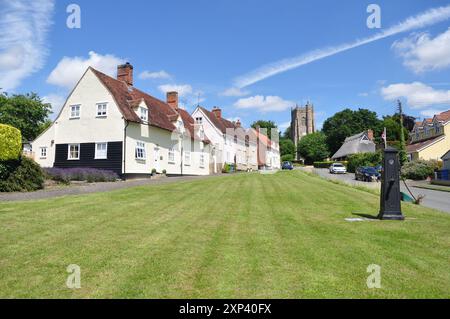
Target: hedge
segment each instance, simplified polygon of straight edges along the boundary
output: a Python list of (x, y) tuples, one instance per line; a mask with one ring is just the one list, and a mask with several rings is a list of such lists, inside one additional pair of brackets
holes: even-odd
[(357, 168), (363, 166), (374, 166), (381, 165), (382, 163), (382, 155), (380, 151), (376, 151), (378, 152), (368, 153), (370, 152), (364, 153), (359, 153), (351, 155), (348, 158), (348, 165), (347, 167), (348, 171), (354, 173), (356, 169)]
[(22, 146), (22, 139), (20, 130), (11, 126), (3, 124), (0, 124), (0, 161), (16, 160), (20, 157)]
[(0, 192), (34, 191), (43, 188), (44, 184), (44, 174), (39, 165), (31, 159), (26, 157), (22, 157), (16, 160), (4, 161), (0, 161)]
[(286, 154), (282, 156), (281, 157), (281, 161), (284, 162), (288, 161), (290, 162), (294, 161), (294, 156), (291, 154)]
[(319, 162), (314, 162), (313, 165), (316, 168), (329, 168), (332, 164), (336, 163), (340, 163), (344, 165), (345, 166), (347, 166), (348, 162), (346, 161), (317, 161)]
[(439, 165), (437, 161), (415, 160), (417, 161), (408, 162), (403, 165), (401, 172), (403, 178), (415, 180), (423, 180), (429, 177), (433, 177), (435, 170), (439, 169)]

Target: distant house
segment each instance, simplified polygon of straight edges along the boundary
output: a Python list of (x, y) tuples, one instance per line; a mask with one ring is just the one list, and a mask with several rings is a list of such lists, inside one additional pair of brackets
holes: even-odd
[(410, 160), (419, 160), (417, 159), (429, 160), (433, 159), (438, 160), (450, 150), (450, 110), (437, 114), (432, 118), (425, 119), (421, 122), (416, 122), (414, 127), (410, 134), (410, 142), (407, 148), (407, 153)]
[(346, 138), (342, 146), (332, 157), (333, 160), (344, 160), (350, 155), (360, 153), (365, 153), (369, 152), (370, 153), (375, 152), (376, 146), (373, 140), (373, 130), (368, 130), (368, 131), (357, 134)]
[(443, 168), (441, 169), (446, 170), (450, 170), (450, 150), (445, 154), (444, 155), (441, 159), (443, 160)]
[(255, 129), (251, 129), (251, 136), (255, 136), (257, 141), (258, 149), (258, 168), (263, 170), (266, 169), (281, 169), (280, 157), (280, 153), (279, 142), (272, 140), (266, 135), (262, 133), (260, 128)]

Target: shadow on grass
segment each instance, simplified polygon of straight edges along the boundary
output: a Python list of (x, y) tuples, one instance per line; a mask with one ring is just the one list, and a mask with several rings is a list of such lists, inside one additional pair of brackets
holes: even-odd
[(372, 219), (378, 219), (378, 217), (376, 216), (371, 215), (367, 214), (354, 213), (352, 214), (363, 218)]

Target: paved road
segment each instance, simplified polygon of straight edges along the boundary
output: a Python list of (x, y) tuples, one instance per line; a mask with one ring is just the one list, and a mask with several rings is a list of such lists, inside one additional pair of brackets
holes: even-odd
[[(440, 210), (445, 212), (450, 213), (450, 192), (431, 190), (419, 188), (414, 187), (415, 183), (411, 181), (407, 181), (407, 185), (416, 198), (420, 195), (425, 196), (422, 201), (422, 205), (428, 207)], [(343, 174), (329, 174), (328, 169), (302, 168), (300, 169), (316, 173), (320, 176), (324, 177), (328, 179), (333, 179), (342, 181), (347, 183), (351, 185), (363, 186), (365, 187), (379, 189), (381, 184), (377, 182), (367, 183), (369, 182), (355, 181), (353, 173)], [(401, 191), (405, 193), (409, 194), (402, 181), (401, 183)]]

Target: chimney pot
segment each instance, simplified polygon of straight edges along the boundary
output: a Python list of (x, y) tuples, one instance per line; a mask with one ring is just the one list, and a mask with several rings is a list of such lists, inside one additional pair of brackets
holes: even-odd
[(212, 113), (217, 117), (215, 118), (221, 119), (222, 115), (222, 112), (220, 108), (216, 107), (215, 106), (212, 110)]
[(117, 78), (118, 80), (126, 82), (127, 85), (132, 86), (133, 86), (133, 66), (128, 62), (126, 63), (118, 66), (117, 69)]
[(178, 92), (174, 91), (170, 91), (172, 92), (167, 92), (166, 96), (166, 100), (168, 105), (176, 110), (177, 108), (178, 110)]
[(367, 132), (368, 137), (370, 141), (373, 141), (374, 137), (374, 135), (373, 130), (369, 129)]

